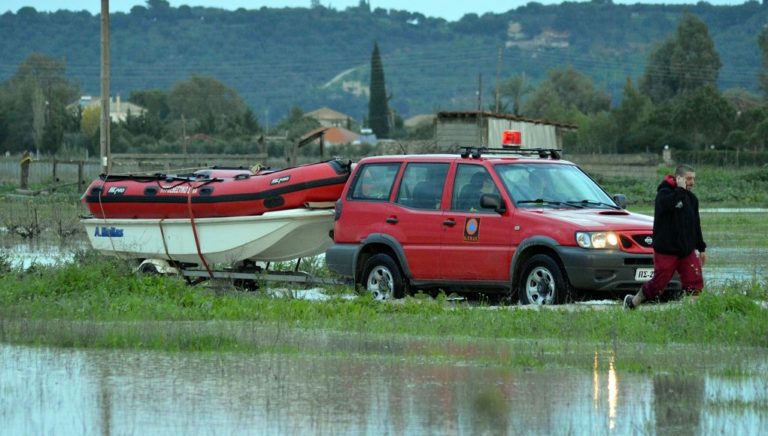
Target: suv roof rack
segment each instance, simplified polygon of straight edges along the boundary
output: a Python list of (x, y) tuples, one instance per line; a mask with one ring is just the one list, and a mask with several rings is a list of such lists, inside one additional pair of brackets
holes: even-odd
[(560, 153), (562, 149), (530, 148), (526, 149), (518, 148), (500, 148), (476, 147), (466, 146), (460, 148), (460, 157), (465, 158), (470, 157), (476, 159), (480, 158), (482, 154), (512, 155), (521, 156), (537, 156), (543, 159), (549, 158), (553, 160), (559, 160), (561, 157)]

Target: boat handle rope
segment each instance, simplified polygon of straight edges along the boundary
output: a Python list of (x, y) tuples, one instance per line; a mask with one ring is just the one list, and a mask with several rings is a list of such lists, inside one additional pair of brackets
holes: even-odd
[[(167, 186), (162, 185), (160, 180), (156, 180), (156, 182), (157, 186), (161, 188), (163, 190), (170, 190), (188, 183), (190, 183), (190, 187), (192, 185), (191, 184), (189, 180), (182, 180), (177, 183)], [(165, 181), (165, 179), (162, 180)]]
[(202, 254), (201, 250), (192, 207), (192, 193), (195, 188), (190, 182), (190, 188), (188, 192), (187, 198), (187, 202), (190, 220), (191, 225), (194, 237), (195, 245), (197, 253), (205, 268), (210, 278), (213, 279), (213, 274), (207, 262)]
[(169, 252), (165, 235), (163, 226), (163, 222), (166, 218), (162, 218), (159, 222), (159, 227), (164, 248), (165, 253), (170, 262), (171, 262), (175, 263), (174, 259), (171, 256)]
[[(155, 184), (163, 190), (170, 190), (182, 185), (186, 184), (190, 184), (194, 181), (199, 181), (197, 180), (184, 179), (176, 178), (172, 180), (175, 180), (179, 182), (168, 186), (163, 186), (160, 179), (155, 180)], [(205, 185), (215, 182), (220, 182), (224, 179), (216, 178), (210, 178), (208, 179), (198, 180), (202, 183), (195, 188), (199, 188)], [(167, 181), (167, 179), (162, 179), (162, 181)]]

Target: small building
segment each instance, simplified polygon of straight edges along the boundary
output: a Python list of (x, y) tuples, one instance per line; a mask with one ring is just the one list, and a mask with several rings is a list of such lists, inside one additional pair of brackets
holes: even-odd
[(371, 128), (361, 128), (359, 137), (351, 144), (356, 145), (364, 144), (375, 145), (378, 143), (378, 139)]
[[(112, 122), (126, 122), (129, 113), (132, 116), (140, 116), (148, 111), (143, 107), (129, 102), (123, 102), (119, 95), (114, 98), (110, 98), (110, 118)], [(78, 107), (83, 109), (92, 108), (101, 109), (101, 97), (82, 96), (78, 101), (67, 106), (67, 109), (74, 111)]]
[(314, 142), (322, 142), (323, 145), (328, 146), (333, 146), (350, 144), (358, 140), (361, 136), (356, 133), (341, 127), (319, 127), (304, 134), (300, 139), (300, 146)]
[(323, 127), (339, 127), (347, 129), (351, 129), (356, 122), (351, 116), (334, 110), (327, 107), (323, 107), (304, 114), (305, 117), (316, 119)]
[(420, 114), (407, 118), (409, 119), (404, 120), (404, 124), (405, 128), (410, 129), (414, 129), (426, 125), (433, 124), (436, 118), (435, 114)]
[(522, 148), (551, 148), (562, 149), (562, 136), (565, 131), (576, 131), (577, 126), (567, 124), (534, 119), (514, 115), (477, 111), (466, 112), (438, 112), (436, 123), (436, 141), (438, 149), (449, 150), (466, 146), (479, 146), (493, 148), (501, 148), (502, 133), (506, 130), (515, 130), (521, 132), (522, 142)]

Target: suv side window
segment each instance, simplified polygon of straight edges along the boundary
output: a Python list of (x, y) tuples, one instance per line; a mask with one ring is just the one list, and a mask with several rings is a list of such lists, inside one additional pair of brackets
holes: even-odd
[(358, 171), (354, 183), (354, 185), (350, 191), (349, 199), (360, 200), (388, 201), (392, 190), (392, 186), (400, 166), (399, 161), (394, 163), (372, 164), (366, 164)]
[(448, 171), (449, 163), (408, 163), (405, 169), (396, 199), (396, 203), (409, 207), (419, 209), (438, 210), (440, 206), (445, 179)]
[[(451, 209), (457, 211), (481, 211), (480, 198), (482, 194), (500, 194), (488, 172), (483, 166), (467, 164), (459, 164), (457, 168), (456, 175), (454, 181)], [(486, 212), (492, 209), (485, 209)]]

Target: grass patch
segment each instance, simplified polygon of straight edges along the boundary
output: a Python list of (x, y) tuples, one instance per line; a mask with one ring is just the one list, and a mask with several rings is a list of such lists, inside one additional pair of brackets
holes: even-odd
[[(50, 345), (208, 350), (238, 349), (240, 335), (210, 327), (218, 322), (242, 322), (273, 328), (322, 330), (363, 334), (496, 339), (556, 340), (575, 343), (620, 344), (713, 344), (729, 346), (768, 347), (768, 316), (756, 299), (765, 300), (768, 295), (762, 285), (733, 283), (716, 292), (706, 292), (694, 303), (686, 302), (669, 304), (658, 310), (646, 309), (627, 312), (615, 307), (569, 311), (561, 309), (528, 310), (506, 307), (472, 307), (442, 300), (408, 298), (401, 301), (382, 303), (365, 298), (318, 301), (268, 297), (258, 292), (216, 291), (204, 287), (189, 287), (182, 280), (159, 276), (139, 276), (117, 261), (101, 261), (47, 268), (41, 267), (30, 272), (10, 271), (0, 276), (0, 340), (7, 342), (37, 343)], [(102, 326), (113, 324), (123, 326), (110, 334), (96, 332), (100, 327), (80, 328), (77, 324)], [(74, 323), (70, 329), (41, 327), (52, 321)], [(179, 327), (161, 329), (141, 327), (159, 322), (171, 322)], [(186, 322), (193, 322), (193, 332), (185, 334)], [(527, 365), (536, 366), (533, 359)]]
[[(696, 186), (694, 191), (699, 199), (701, 207), (768, 207), (768, 171), (764, 168), (728, 168), (708, 166), (696, 167)], [(657, 188), (664, 175), (673, 173), (674, 167), (660, 167), (656, 178), (651, 180), (619, 176), (609, 176), (593, 175), (596, 181), (610, 193), (621, 193), (626, 195), (632, 207), (642, 207), (653, 206)]]

